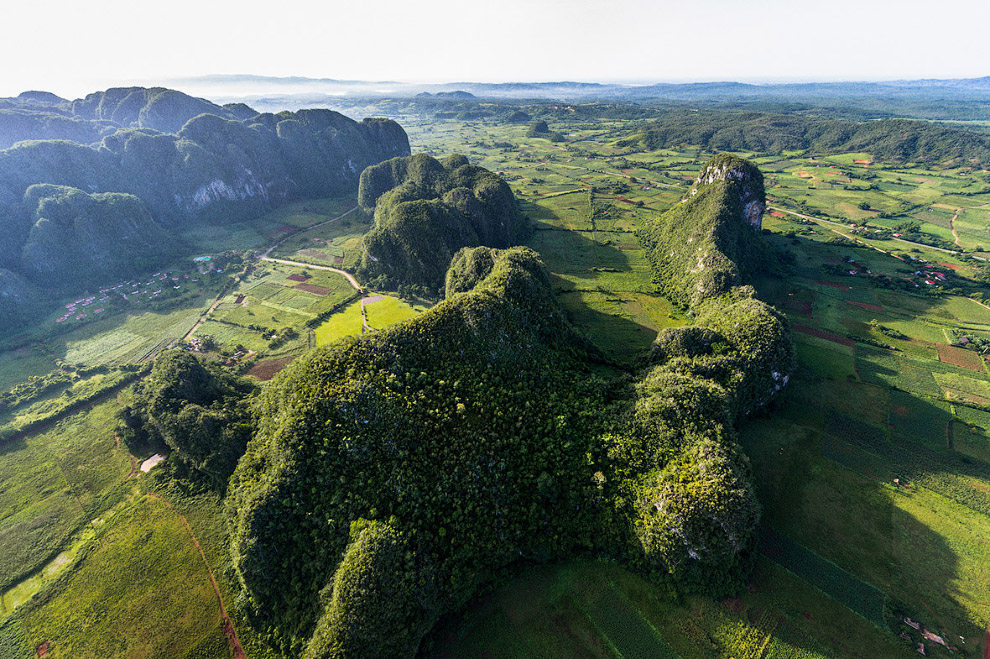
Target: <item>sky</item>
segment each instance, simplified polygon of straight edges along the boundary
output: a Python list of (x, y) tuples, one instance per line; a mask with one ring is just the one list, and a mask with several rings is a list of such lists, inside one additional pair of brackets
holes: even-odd
[(0, 44), (0, 97), (42, 88), (70, 98), (110, 86), (168, 83), (171, 79), (210, 74), (244, 74), (422, 82), (485, 81), (489, 82), (558, 80), (656, 82), (731, 80), (751, 82), (981, 77), (990, 74), (985, 32), (990, 20), (990, 4), (984, 0), (943, 1), (899, 0), (678, 0), (485, 0), (374, 0), (359, 2), (271, 0), (172, 0), (152, 3), (129, 0), (41, 0), (6, 4)]

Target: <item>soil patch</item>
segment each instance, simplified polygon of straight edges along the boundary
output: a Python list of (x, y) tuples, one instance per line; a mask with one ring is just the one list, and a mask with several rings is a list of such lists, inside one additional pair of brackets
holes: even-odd
[(941, 362), (974, 371), (980, 373), (985, 373), (985, 371), (981, 357), (974, 352), (961, 348), (944, 344), (937, 344), (939, 359)]
[(842, 290), (849, 290), (852, 288), (846, 285), (834, 282), (830, 282), (822, 280), (818, 280), (818, 284), (835, 288)]
[(268, 237), (271, 238), (276, 238), (280, 236), (297, 230), (297, 227), (286, 225), (282, 225), (270, 233)]
[(307, 249), (299, 252), (300, 255), (306, 257), (324, 261), (330, 260), (330, 257), (326, 253), (316, 250), (311, 249)]
[(937, 265), (953, 270), (963, 270), (964, 268), (963, 266), (955, 264), (938, 262)]
[(866, 309), (876, 311), (884, 311), (883, 307), (879, 305), (849, 300), (845, 300), (848, 304), (860, 307)]
[(303, 275), (298, 274), (288, 275), (287, 280), (292, 281), (299, 283), (304, 283), (310, 279), (311, 277)]
[(770, 216), (777, 218), (786, 218), (785, 214), (778, 211), (770, 211)]
[(323, 296), (331, 294), (331, 290), (321, 286), (306, 284), (298, 284), (292, 288), (301, 290)]
[(271, 379), (296, 358), (293, 356), (280, 358), (265, 360), (254, 364), (250, 369), (246, 371), (246, 375), (257, 378), (258, 380), (267, 381)]
[(785, 304), (786, 308), (791, 311), (808, 317), (812, 317), (812, 303), (807, 301), (792, 299), (788, 299)]
[(38, 657), (40, 658), (44, 657), (48, 654), (51, 644), (51, 640), (47, 640), (40, 645), (39, 645), (36, 651)]
[(844, 337), (825, 331), (797, 324), (793, 324), (792, 329), (801, 333), (830, 341), (842, 345), (850, 347), (854, 346), (854, 341), (848, 338)]
[(943, 386), (942, 389), (947, 398), (952, 399), (960, 400), (964, 402), (968, 402), (980, 406), (990, 406), (990, 398), (985, 397), (972, 394), (971, 393)]

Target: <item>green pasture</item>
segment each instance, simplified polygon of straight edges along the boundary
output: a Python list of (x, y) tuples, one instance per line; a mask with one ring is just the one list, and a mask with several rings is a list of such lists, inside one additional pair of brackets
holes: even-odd
[(210, 253), (233, 249), (240, 250), (260, 248), (291, 233), (329, 220), (338, 216), (355, 205), (355, 200), (351, 195), (346, 197), (299, 201), (287, 205), (257, 218), (233, 222), (218, 217), (215, 222), (208, 217), (182, 233), (182, 238), (199, 251)]
[(428, 307), (417, 304), (411, 304), (404, 300), (392, 297), (385, 297), (380, 300), (365, 303), (365, 312), (367, 316), (368, 325), (373, 329), (380, 329), (396, 323), (412, 318), (421, 313)]
[(125, 483), (131, 465), (125, 454), (115, 449), (114, 433), (116, 405), (112, 400), (62, 420), (51, 429), (0, 445), (0, 584), (0, 594), (56, 557), (72, 536), (104, 512), (128, 496), (130, 489)]
[(48, 657), (108, 659), (115, 657), (226, 657), (230, 654), (221, 627), (220, 608), (203, 561), (180, 519), (161, 501), (144, 497), (108, 521), (93, 549), (84, 556), (73, 571), (48, 588), (27, 606), (21, 617), (23, 629), (33, 648), (49, 641)]
[(317, 345), (322, 346), (344, 337), (361, 334), (363, 330), (363, 321), (360, 300), (349, 304), (340, 311), (334, 314), (326, 321), (315, 329), (315, 334)]

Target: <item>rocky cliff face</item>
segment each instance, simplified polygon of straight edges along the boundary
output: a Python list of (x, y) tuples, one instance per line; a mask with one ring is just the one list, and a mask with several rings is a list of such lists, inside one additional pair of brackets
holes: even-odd
[[(179, 228), (206, 219), (214, 223), (255, 217), (293, 199), (333, 196), (356, 192), (362, 169), (388, 159), (410, 155), (408, 139), (400, 125), (386, 119), (367, 119), (359, 123), (329, 109), (258, 115), (245, 105), (223, 107), (165, 89), (109, 89), (63, 106), (43, 106), (44, 116), (32, 117), (24, 102), (7, 114), (26, 120), (27, 132), (49, 125), (55, 131), (93, 127), (71, 135), (85, 141), (103, 134), (99, 143), (89, 145), (71, 140), (23, 141), (0, 152), (0, 233), (0, 266), (36, 280), (65, 285), (59, 274), (73, 259), (87, 261), (84, 254), (56, 247), (64, 240), (80, 241), (66, 233), (70, 222), (36, 214), (37, 200), (27, 203), (25, 194), (33, 185), (64, 186), (84, 195), (122, 193), (137, 203), (125, 215), (166, 228)], [(115, 237), (105, 204), (84, 202), (77, 194), (60, 194), (59, 198), (70, 199), (83, 225), (98, 215), (89, 243), (95, 250), (103, 239), (112, 245)], [(119, 272), (110, 253), (93, 268), (106, 273)], [(0, 107), (0, 143), (3, 137), (3, 111)], [(122, 208), (119, 198), (112, 207)]]
[(763, 175), (756, 166), (741, 158), (727, 154), (718, 154), (702, 169), (689, 193), (692, 197), (697, 194), (701, 185), (706, 185), (719, 180), (736, 182), (735, 190), (742, 208), (743, 216), (748, 224), (758, 230), (762, 227), (762, 217), (766, 208), (766, 202)]

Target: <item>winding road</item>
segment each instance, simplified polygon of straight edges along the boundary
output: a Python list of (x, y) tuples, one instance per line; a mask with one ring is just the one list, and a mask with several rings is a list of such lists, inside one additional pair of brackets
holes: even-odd
[[(308, 227), (304, 227), (283, 236), (269, 247), (262, 254), (259, 260), (263, 260), (317, 269), (333, 271), (344, 275), (355, 289), (363, 295), (363, 291), (357, 282), (350, 274), (338, 269), (298, 262), (270, 258), (269, 254), (279, 245), (287, 239), (300, 232), (315, 229), (337, 221), (351, 214), (357, 210), (359, 206), (354, 206), (345, 212), (333, 218)], [(216, 300), (201, 316), (192, 328), (187, 332), (181, 341), (188, 342), (194, 334), (217, 308), (223, 299), (239, 281), (235, 280), (218, 296)]]

